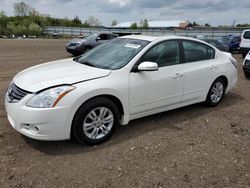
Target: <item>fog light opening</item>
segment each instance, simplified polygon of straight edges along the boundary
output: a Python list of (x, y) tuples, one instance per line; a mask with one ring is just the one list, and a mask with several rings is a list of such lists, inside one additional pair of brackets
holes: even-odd
[(30, 131), (34, 133), (38, 133), (39, 131), (38, 127), (37, 126), (31, 125), (30, 127)]
[(22, 127), (28, 130), (30, 129), (30, 124), (21, 124), (24, 126)]
[(23, 128), (24, 128), (32, 132), (33, 133), (37, 134), (39, 132), (39, 128), (37, 126), (30, 124), (22, 124)]

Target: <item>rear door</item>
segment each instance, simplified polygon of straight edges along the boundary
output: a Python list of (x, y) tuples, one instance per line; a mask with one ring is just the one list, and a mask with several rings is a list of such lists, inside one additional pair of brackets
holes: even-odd
[(207, 91), (214, 79), (216, 74), (216, 69), (217, 69), (215, 57), (215, 50), (211, 47), (205, 44), (199, 42), (188, 40), (183, 40), (182, 43), (184, 55), (184, 62), (183, 66), (184, 74), (184, 85), (182, 103), (203, 99), (207, 95)]

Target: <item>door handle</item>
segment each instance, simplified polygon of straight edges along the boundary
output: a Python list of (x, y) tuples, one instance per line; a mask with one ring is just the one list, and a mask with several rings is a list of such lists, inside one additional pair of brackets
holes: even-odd
[(172, 77), (175, 79), (179, 79), (183, 77), (183, 74), (177, 73)]

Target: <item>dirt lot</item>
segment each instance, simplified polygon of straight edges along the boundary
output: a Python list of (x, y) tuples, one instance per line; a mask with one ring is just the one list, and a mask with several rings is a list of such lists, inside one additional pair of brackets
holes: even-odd
[(133, 121), (127, 126), (119, 128), (111, 139), (102, 145), (93, 147), (79, 145), (76, 141), (42, 142), (29, 139), (16, 132), (7, 121), (4, 105), (4, 97), (8, 84), (16, 73), (25, 68), (48, 61), (70, 57), (64, 50), (65, 40), (37, 40), (0, 40), (0, 174), (0, 187), (121, 187), (233, 187), (250, 187), (250, 121), (249, 117), (250, 111), (250, 80), (245, 79), (241, 70), (242, 60), (239, 55), (234, 55), (238, 60), (240, 69), (238, 85), (226, 97), (218, 107), (208, 108), (202, 104), (198, 104)]

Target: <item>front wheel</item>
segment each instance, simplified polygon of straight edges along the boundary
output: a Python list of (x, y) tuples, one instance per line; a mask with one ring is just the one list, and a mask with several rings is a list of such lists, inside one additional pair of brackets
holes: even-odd
[(118, 124), (119, 118), (119, 111), (116, 105), (110, 100), (106, 98), (96, 98), (86, 102), (80, 107), (75, 116), (72, 127), (73, 134), (77, 140), (81, 143), (86, 143), (92, 145), (100, 144), (108, 139), (113, 133), (115, 129)]
[(225, 90), (226, 86), (224, 80), (220, 78), (219, 78), (215, 80), (212, 85), (208, 93), (206, 100), (206, 104), (209, 106), (215, 106), (219, 104), (223, 97), (225, 93)]

